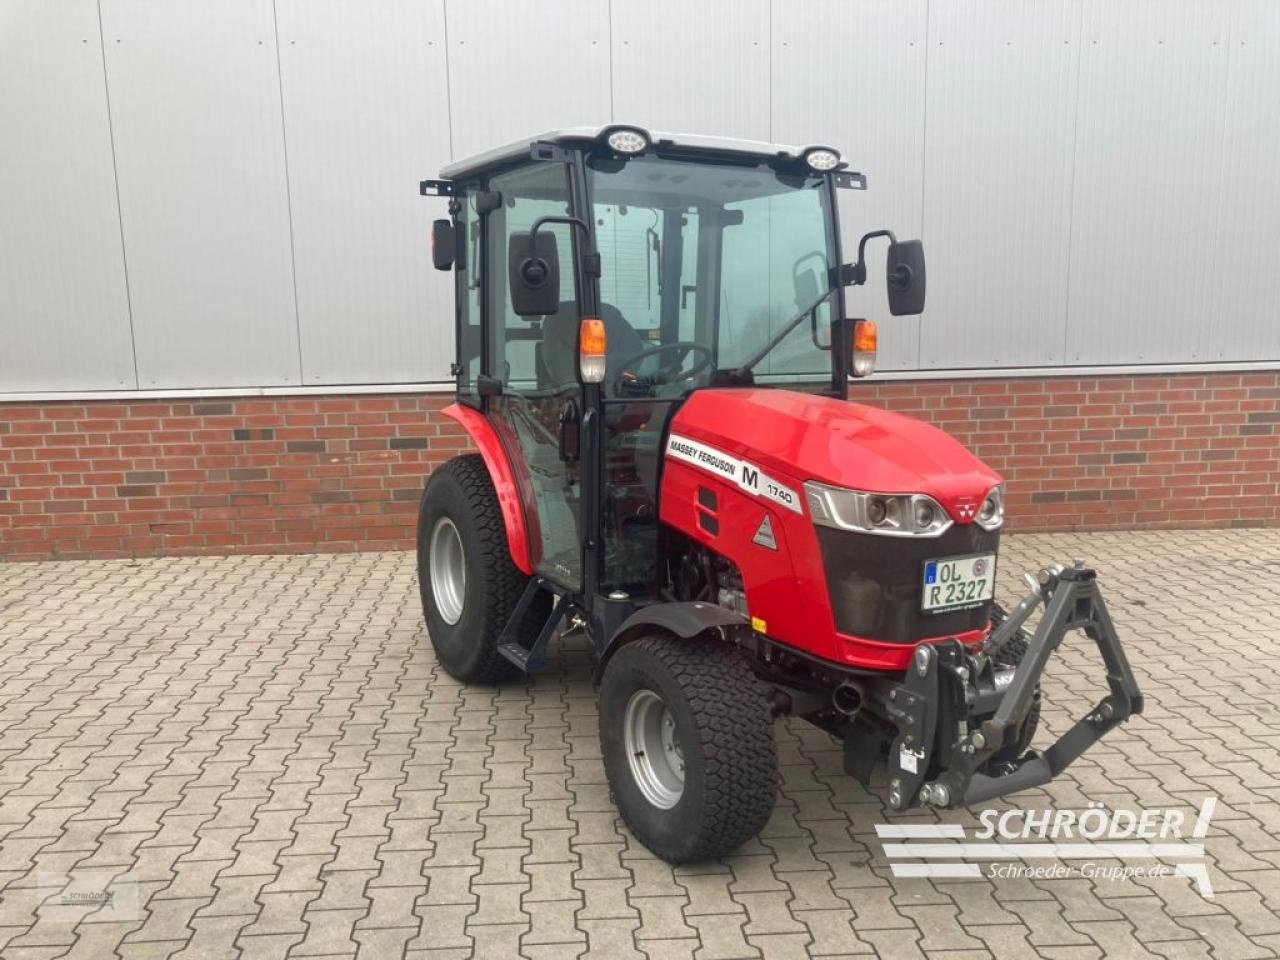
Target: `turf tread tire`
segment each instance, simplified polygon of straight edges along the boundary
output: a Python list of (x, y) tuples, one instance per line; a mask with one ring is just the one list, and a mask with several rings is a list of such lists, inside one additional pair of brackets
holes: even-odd
[[(727, 854), (761, 831), (774, 809), (778, 784), (778, 770), (774, 725), (765, 690), (737, 649), (721, 641), (704, 638), (685, 640), (661, 635), (641, 637), (624, 645), (606, 664), (601, 685), (601, 743), (606, 772), (620, 811), (629, 828), (651, 851), (671, 863), (700, 862)], [(660, 829), (654, 831), (654, 808), (635, 787), (625, 753), (622, 719), (630, 694), (644, 685), (634, 681), (652, 673), (665, 674), (678, 688), (684, 704), (674, 703), (669, 690), (659, 692), (675, 715), (682, 743), (688, 743), (690, 726), (700, 749), (696, 756), (685, 747), (686, 777), (684, 795), (673, 809), (659, 812)]]
[[(417, 541), (417, 559), (420, 593), (428, 632), (441, 665), (456, 679), (470, 683), (496, 683), (519, 675), (519, 669), (499, 653), (496, 645), (530, 578), (521, 572), (512, 561), (504, 520), (490, 473), (480, 454), (456, 456), (434, 471), (425, 486), (420, 505)], [(457, 623), (450, 625), (435, 612), (428, 567), (429, 539), (434, 523), (443, 514), (453, 520), (462, 541), (467, 571), (463, 612)], [(550, 597), (546, 595), (533, 604), (521, 630), (522, 638), (540, 629), (549, 611)]]

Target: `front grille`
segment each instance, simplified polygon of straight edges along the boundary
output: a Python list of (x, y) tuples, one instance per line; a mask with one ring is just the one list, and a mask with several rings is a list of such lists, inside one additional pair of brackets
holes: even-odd
[(923, 567), (926, 560), (998, 551), (999, 531), (985, 531), (976, 524), (954, 525), (937, 538), (889, 537), (816, 526), (838, 632), (886, 642), (913, 643), (926, 638), (949, 636), (985, 627), (989, 623), (990, 603), (972, 609), (935, 614), (921, 612)]

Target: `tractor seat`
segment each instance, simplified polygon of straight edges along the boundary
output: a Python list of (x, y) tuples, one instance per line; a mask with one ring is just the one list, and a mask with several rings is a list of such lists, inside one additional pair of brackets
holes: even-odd
[[(545, 317), (542, 322), (543, 337), (539, 347), (538, 375), (543, 387), (554, 388), (577, 382), (577, 339), (580, 320), (576, 301), (562, 301), (556, 314)], [(606, 390), (618, 371), (617, 363), (634, 356), (650, 345), (641, 337), (613, 304), (601, 303), (599, 315), (605, 326), (608, 348), (606, 364)]]

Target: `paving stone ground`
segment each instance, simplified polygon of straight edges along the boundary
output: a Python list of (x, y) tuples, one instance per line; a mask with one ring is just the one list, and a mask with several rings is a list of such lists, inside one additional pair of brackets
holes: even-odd
[[(610, 802), (599, 753), (590, 655), (581, 641), (567, 641), (537, 678), (496, 689), (458, 685), (438, 668), (423, 629), (409, 554), (175, 559), (0, 565), (0, 955), (9, 960), (61, 957), (244, 957), (591, 958), (990, 957), (1275, 957), (1280, 951), (1280, 570), (1278, 531), (1007, 536), (1000, 574), (1003, 599), (1017, 599), (1017, 573), (1049, 561), (1088, 557), (1095, 565), (1147, 697), (1147, 713), (1111, 736), (1049, 788), (1018, 795), (1006, 808), (1175, 807), (1192, 818), (1206, 796), (1218, 801), (1205, 846), (1215, 897), (1207, 900), (1186, 877), (1121, 881), (1092, 878), (940, 880), (895, 878), (874, 829), (886, 816), (884, 781), (867, 790), (842, 775), (836, 743), (799, 721), (778, 726), (784, 784), (776, 812), (761, 837), (727, 860), (677, 870), (653, 858), (628, 835)], [(1059, 734), (1099, 688), (1084, 638), (1066, 644), (1046, 687), (1045, 727)], [(943, 815), (972, 828), (973, 812)], [(923, 812), (893, 822), (933, 823)]]

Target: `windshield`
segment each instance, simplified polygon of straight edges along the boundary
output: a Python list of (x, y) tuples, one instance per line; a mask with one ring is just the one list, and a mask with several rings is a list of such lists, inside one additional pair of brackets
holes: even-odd
[[(605, 157), (587, 160), (598, 248), (602, 259), (601, 310), (609, 335), (610, 379), (607, 395), (673, 396), (750, 362), (806, 307), (827, 290), (834, 262), (829, 195), (821, 176), (778, 173), (767, 166), (701, 162), (646, 156), (623, 161)], [(832, 371), (829, 348), (833, 297), (822, 303), (750, 368), (754, 382), (763, 384), (830, 383)], [(633, 365), (629, 359), (647, 353)]]

